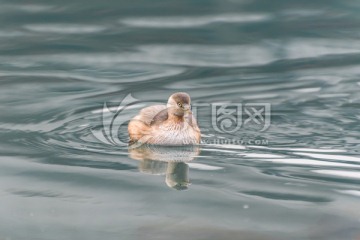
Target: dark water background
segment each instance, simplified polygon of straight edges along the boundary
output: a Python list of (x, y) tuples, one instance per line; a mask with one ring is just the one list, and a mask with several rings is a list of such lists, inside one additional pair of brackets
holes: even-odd
[[(360, 2), (355, 0), (339, 1), (326, 0), (310, 1), (277, 0), (273, 1), (246, 0), (168, 1), (102, 1), (98, 0), (28, 1), (0, 1), (0, 236), (0, 240), (61, 239), (232, 239), (313, 239), (319, 240), (360, 239), (360, 133), (360, 64)], [(128, 152), (127, 147), (108, 145), (94, 137), (92, 130), (102, 130), (102, 105), (107, 102), (115, 108), (129, 94), (144, 102), (165, 102), (170, 94), (179, 91), (187, 91), (195, 103), (271, 103), (271, 127), (265, 131), (243, 128), (235, 134), (220, 134), (210, 127), (209, 112), (199, 115), (198, 121), (206, 140), (238, 138), (246, 142), (255, 139), (266, 140), (258, 144), (204, 144), (198, 149), (148, 149), (141, 152)], [(123, 122), (140, 109), (133, 106), (127, 114), (117, 117)]]

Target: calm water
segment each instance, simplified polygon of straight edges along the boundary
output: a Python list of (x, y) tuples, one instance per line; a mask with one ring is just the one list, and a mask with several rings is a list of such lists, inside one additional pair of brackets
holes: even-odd
[[(314, 239), (319, 240), (360, 239), (360, 125), (360, 32), (359, 1), (308, 0), (302, 1), (277, 0), (273, 1), (220, 0), (198, 1), (99, 1), (50, 1), (40, 0), (30, 1), (0, 1), (0, 197), (0, 240), (87, 239), (209, 239), (213, 240), (256, 239)], [(234, 133), (221, 133), (212, 126), (209, 108), (199, 109), (198, 120), (206, 143), (194, 148), (150, 148), (131, 150), (119, 144), (111, 145), (97, 139), (93, 133), (101, 133), (111, 119), (122, 122), (135, 115), (140, 108), (152, 102), (165, 102), (170, 94), (179, 91), (189, 92), (195, 104), (226, 103), (271, 103), (271, 125), (266, 131), (244, 126)], [(130, 106), (126, 113), (113, 116), (111, 111), (102, 115), (104, 102), (113, 111), (129, 93), (142, 103)], [(216, 140), (241, 139), (245, 144), (209, 144)], [(119, 138), (127, 137), (124, 129), (120, 127)]]

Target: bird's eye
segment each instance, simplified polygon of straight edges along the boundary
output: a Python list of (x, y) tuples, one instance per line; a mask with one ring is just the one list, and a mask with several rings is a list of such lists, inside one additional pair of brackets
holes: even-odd
[(180, 107), (182, 107), (182, 104), (179, 102), (176, 104)]

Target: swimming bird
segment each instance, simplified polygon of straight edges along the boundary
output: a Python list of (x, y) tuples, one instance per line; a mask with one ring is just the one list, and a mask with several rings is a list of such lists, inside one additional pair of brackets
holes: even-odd
[(201, 136), (200, 130), (194, 117), (191, 110), (191, 100), (189, 94), (182, 92), (177, 92), (170, 96), (166, 105), (155, 105), (144, 108), (129, 122), (128, 131), (130, 139), (129, 144), (140, 143), (163, 145), (189, 145), (200, 144)]

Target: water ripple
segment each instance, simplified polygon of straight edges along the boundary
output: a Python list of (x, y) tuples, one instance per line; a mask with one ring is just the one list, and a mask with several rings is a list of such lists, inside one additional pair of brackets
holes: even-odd
[(20, 11), (31, 13), (35, 13), (48, 12), (54, 10), (54, 6), (42, 4), (2, 4), (0, 12), (8, 13)]
[(149, 17), (133, 18), (129, 18), (121, 19), (119, 22), (130, 27), (153, 28), (191, 28), (202, 27), (210, 24), (217, 23), (250, 23), (267, 21), (271, 19), (271, 15), (258, 13), (259, 14), (226, 14), (220, 15), (198, 16), (183, 16), (161, 17)]
[(315, 158), (325, 159), (329, 160), (346, 161), (356, 162), (360, 162), (360, 157), (355, 156), (337, 155), (324, 154), (312, 153), (307, 153), (297, 152), (293, 154), (301, 155), (306, 156), (307, 156)]
[[(33, 67), (39, 68), (39, 66), (47, 64), (44, 62), (51, 62), (64, 65), (69, 65), (72, 61), (66, 57), (64, 59), (58, 58), (54, 58), (51, 56), (35, 57), (34, 61), (30, 64), (27, 57), (21, 57), (13, 59), (9, 64), (16, 66), (22, 66), (22, 68), (28, 68), (28, 70), (10, 71), (0, 71), (0, 76), (36, 77), (41, 77), (67, 79), (69, 78), (87, 81), (98, 82), (117, 82), (120, 78), (124, 82), (145, 81), (157, 78), (169, 77), (180, 74), (185, 70), (180, 67), (165, 67), (148, 64), (140, 66), (133, 64), (123, 64), (116, 69), (112, 68), (114, 63), (109, 60), (109, 66), (106, 61), (99, 59), (97, 64), (96, 60), (90, 61), (86, 56), (81, 60), (74, 62), (72, 67), (67, 70), (32, 70)], [(84, 69), (85, 65), (92, 67), (94, 69)]]
[(288, 43), (290, 44), (285, 45), (285, 49), (287, 54), (287, 59), (311, 58), (322, 57), (320, 56), (331, 55), (357, 54), (360, 53), (360, 41), (356, 40), (350, 40), (342, 41), (344, 40), (326, 39), (296, 39)]
[(103, 31), (106, 30), (106, 27), (97, 25), (67, 24), (63, 23), (63, 24), (58, 23), (56, 24), (28, 24), (24, 26), (24, 28), (30, 31), (37, 32), (49, 33), (64, 34), (85, 34), (98, 33)]
[(335, 170), (314, 170), (312, 171), (321, 174), (330, 175), (340, 177), (350, 178), (355, 179), (360, 179), (360, 172), (351, 171)]

